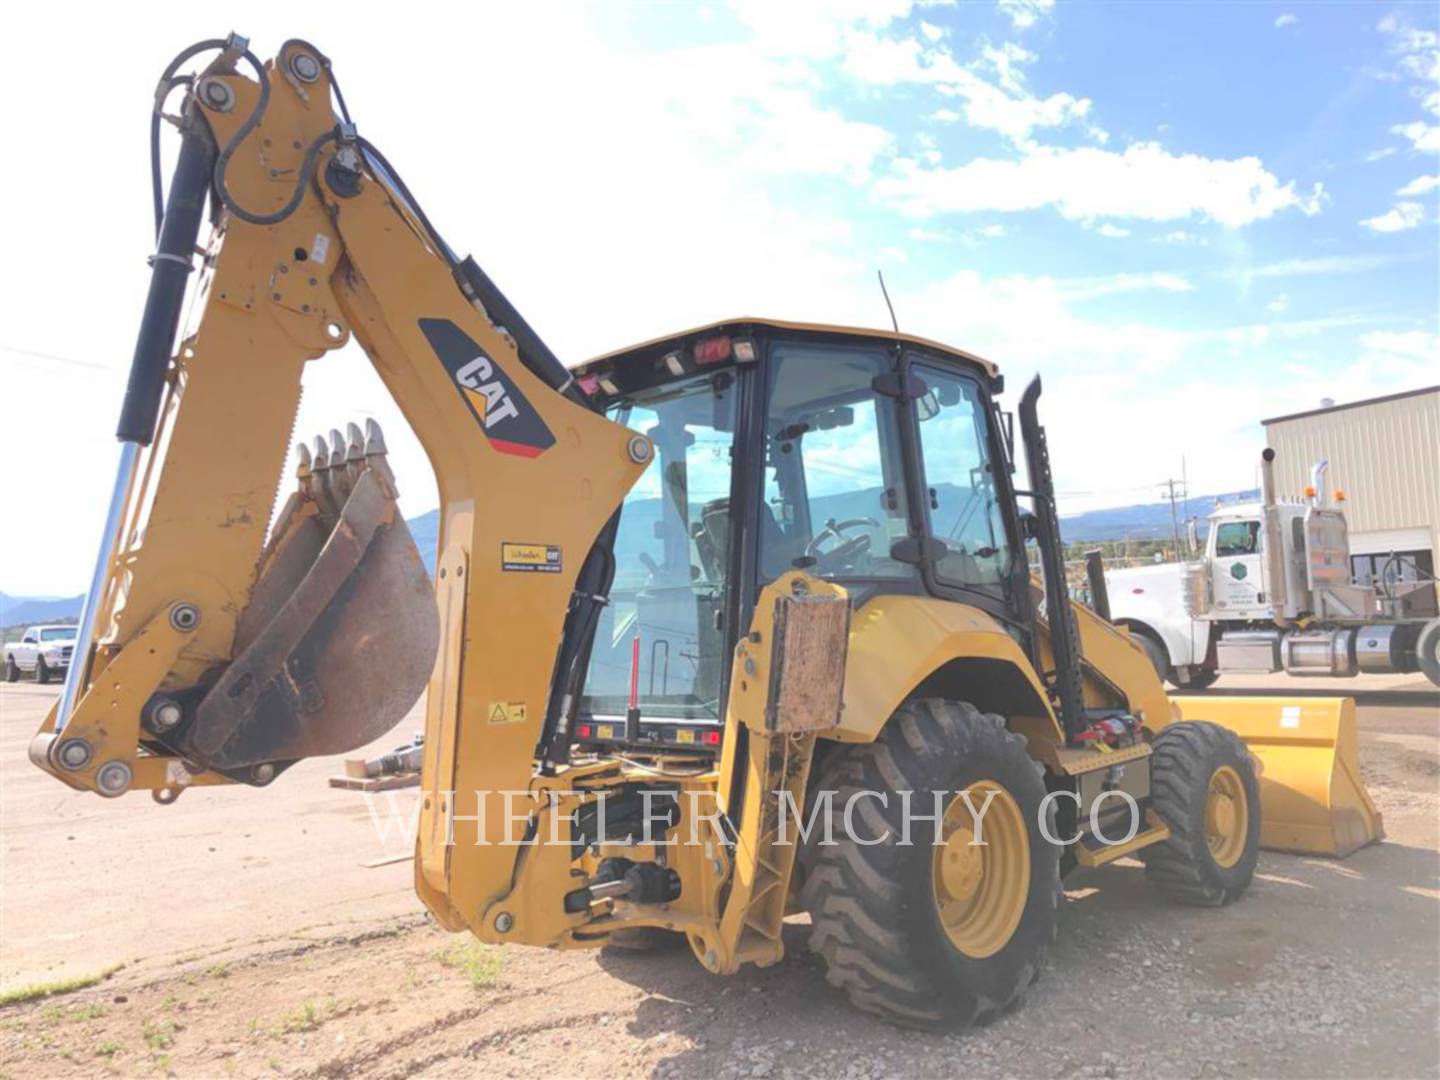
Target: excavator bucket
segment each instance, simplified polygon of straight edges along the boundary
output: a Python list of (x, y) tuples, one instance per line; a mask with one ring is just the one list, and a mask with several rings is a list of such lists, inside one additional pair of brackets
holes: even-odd
[(175, 749), (215, 770), (269, 777), (276, 771), (264, 766), (353, 750), (383, 735), (405, 715), (429, 681), (440, 631), (432, 585), (396, 502), (396, 491), (379, 426), (368, 420), (364, 434), (356, 424), (299, 448), (298, 486), (276, 519), (248, 605), (238, 620), (234, 659), (199, 702)]
[(1208, 720), (1232, 730), (1241, 738), (1258, 763), (1261, 809), (1261, 846), (1267, 849), (1342, 857), (1384, 836), (1382, 817), (1367, 792), (1359, 770), (1354, 699), (1348, 697), (1316, 698), (1180, 696), (1172, 698), (1186, 720)]

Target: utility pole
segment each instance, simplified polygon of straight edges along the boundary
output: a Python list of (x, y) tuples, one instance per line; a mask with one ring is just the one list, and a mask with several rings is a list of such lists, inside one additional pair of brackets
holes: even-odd
[(1172, 527), (1177, 561), (1180, 561), (1180, 539), (1176, 501), (1178, 497), (1184, 498), (1186, 494), (1183, 479), (1169, 478), (1161, 483), (1167, 489), (1172, 515)]

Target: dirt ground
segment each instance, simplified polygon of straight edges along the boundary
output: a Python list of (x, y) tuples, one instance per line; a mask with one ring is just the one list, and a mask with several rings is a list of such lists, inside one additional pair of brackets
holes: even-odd
[[(0, 982), (7, 988), (110, 973), (87, 989), (0, 1008), (0, 1075), (6, 1077), (123, 1075), (340, 1077), (471, 1076), (846, 1077), (970, 1075), (1431, 1077), (1440, 1069), (1440, 696), (1417, 676), (1344, 681), (1224, 679), (1210, 692), (1349, 693), (1357, 696), (1364, 777), (1384, 815), (1388, 839), (1340, 862), (1264, 852), (1252, 892), (1227, 910), (1178, 909), (1156, 898), (1133, 861), (1067, 878), (1058, 945), (1045, 976), (1022, 1008), (980, 1030), (942, 1037), (897, 1030), (850, 1010), (806, 952), (804, 918), (787, 928), (787, 958), (774, 968), (712, 978), (683, 952), (652, 955), (489, 948), (430, 926), (411, 890), (409, 863), (365, 866), (409, 847), (398, 831), (382, 844), (361, 797), (324, 786), (338, 763), (314, 760), (289, 772), (269, 790), (194, 790), (166, 809), (137, 794), (112, 802), (69, 792), (28, 765), (24, 749), (55, 688), (0, 685)], [(402, 725), (382, 746), (403, 740), (414, 725)]]

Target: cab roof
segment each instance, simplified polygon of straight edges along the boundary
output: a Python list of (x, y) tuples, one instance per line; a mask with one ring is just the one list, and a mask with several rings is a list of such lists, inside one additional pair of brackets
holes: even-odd
[(742, 332), (747, 329), (769, 329), (846, 338), (860, 337), (888, 343), (893, 342), (916, 346), (947, 355), (980, 367), (989, 380), (999, 377), (999, 366), (982, 357), (923, 337), (890, 330), (792, 321), (755, 317), (742, 317), (719, 321), (645, 341), (599, 355), (584, 362), (575, 371), (584, 374), (603, 364), (626, 361), (635, 355), (724, 332)]

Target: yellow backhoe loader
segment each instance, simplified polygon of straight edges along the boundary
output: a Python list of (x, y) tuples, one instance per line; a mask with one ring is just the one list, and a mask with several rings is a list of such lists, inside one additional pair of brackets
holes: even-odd
[[(121, 463), (68, 682), (29, 751), (35, 764), (72, 787), (112, 797), (144, 789), (166, 804), (196, 784), (269, 785), (295, 761), (372, 742), (427, 692), (415, 889), (441, 925), (489, 941), (576, 948), (670, 934), (715, 973), (779, 960), (786, 914), (809, 912), (812, 947), (855, 1004), (906, 1025), (943, 1026), (980, 1021), (1017, 1002), (1037, 974), (1055, 931), (1062, 873), (1137, 854), (1160, 891), (1187, 903), (1222, 905), (1245, 892), (1265, 836), (1288, 848), (1338, 853), (1380, 836), (1380, 820), (1354, 773), (1354, 712), (1345, 700), (1170, 701), (1144, 651), (1122, 630), (1068, 599), (1036, 379), (1020, 399), (1018, 432), (997, 403), (1003, 376), (984, 358), (903, 333), (743, 318), (689, 330), (566, 369), (474, 261), (453, 254), (391, 163), (352, 124), (327, 57), (294, 39), (265, 65), (234, 35), (193, 45), (166, 68), (157, 88), (152, 138), (172, 122), (181, 146), (166, 194), (153, 145), (158, 249), (120, 424)], [(380, 429), (351, 425), (300, 449), (297, 489), (275, 507), (305, 364), (353, 340), (363, 348), (428, 453), (439, 485), (440, 532), (432, 581), (402, 518)], [(1032, 582), (1026, 544), (1039, 552), (1044, 589)], [(1029, 479), (1016, 489), (1020, 447)]]

